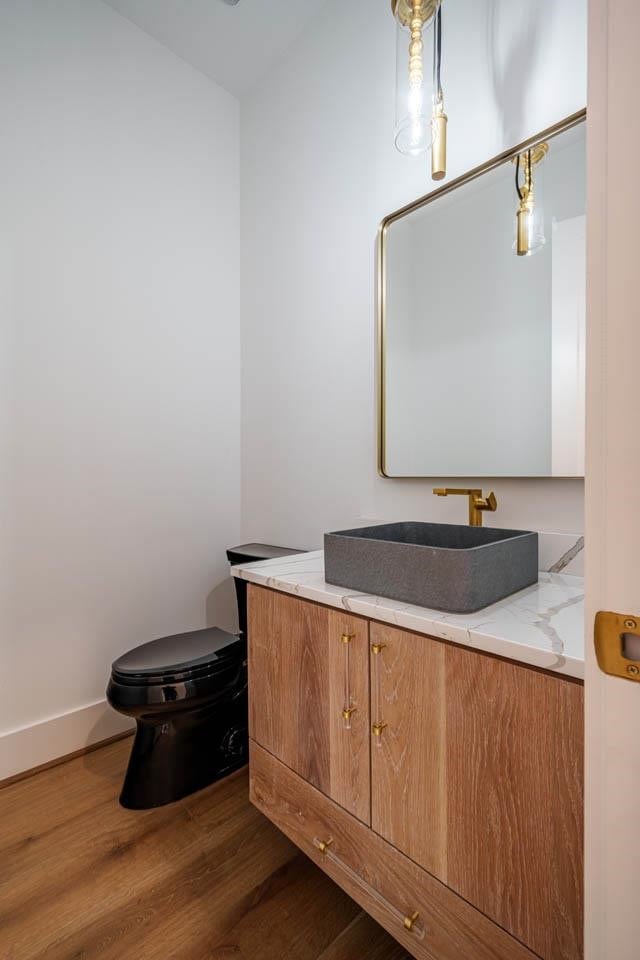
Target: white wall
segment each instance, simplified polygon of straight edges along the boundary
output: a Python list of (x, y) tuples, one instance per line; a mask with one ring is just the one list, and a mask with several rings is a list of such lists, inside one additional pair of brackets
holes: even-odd
[[(243, 425), (243, 524), (245, 536), (303, 547), (319, 546), (323, 532), (366, 519), (461, 519), (463, 506), (454, 498), (443, 500), (431, 496), (431, 481), (391, 481), (376, 477), (374, 397), (374, 244), (378, 222), (388, 213), (431, 188), (424, 160), (401, 157), (393, 147), (395, 60), (394, 26), (387, 2), (327, 0), (314, 25), (279, 66), (242, 105)], [(455, 0), (444, 7), (444, 78), (449, 127), (449, 174), (451, 178), (584, 106), (586, 99), (586, 0), (564, 0), (536, 5), (526, 0)], [(500, 506), (491, 524), (573, 532), (582, 531), (583, 482), (499, 480), (494, 483)]]
[[(0, 735), (25, 726), (33, 731), (0, 740), (0, 778), (111, 732), (117, 715), (106, 715), (102, 701), (111, 659), (129, 647), (158, 636), (215, 623), (232, 626), (233, 606), (224, 550), (239, 539), (239, 113), (237, 101), (106, 6), (96, 0), (4, 0), (0, 6), (0, 291), (0, 574)], [(57, 724), (31, 727), (48, 718), (72, 713)]]

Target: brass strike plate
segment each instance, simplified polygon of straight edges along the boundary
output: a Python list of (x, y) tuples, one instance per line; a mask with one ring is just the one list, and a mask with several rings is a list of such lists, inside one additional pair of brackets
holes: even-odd
[[(594, 634), (596, 654), (600, 669), (607, 674), (634, 681), (640, 681), (640, 616), (601, 611), (596, 614)], [(634, 656), (628, 656), (631, 651)]]

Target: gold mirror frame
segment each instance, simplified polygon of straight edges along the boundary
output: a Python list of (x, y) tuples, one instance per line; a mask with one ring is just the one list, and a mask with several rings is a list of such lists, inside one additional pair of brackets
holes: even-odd
[[(587, 119), (586, 107), (533, 136), (437, 189), (393, 212), (382, 220), (378, 231), (376, 261), (377, 366), (376, 375), (376, 400), (378, 427), (377, 434), (378, 473), (381, 477), (389, 479), (434, 479), (442, 474), (431, 477), (388, 474), (385, 469), (386, 451), (385, 390), (386, 286), (386, 252), (388, 228), (395, 222), (492, 170), (513, 159), (519, 154), (541, 143), (578, 125)], [(507, 479), (580, 479), (580, 477), (510, 477)], [(477, 475), (477, 479), (489, 479), (488, 475)], [(462, 477), (447, 477), (447, 479), (466, 479)]]

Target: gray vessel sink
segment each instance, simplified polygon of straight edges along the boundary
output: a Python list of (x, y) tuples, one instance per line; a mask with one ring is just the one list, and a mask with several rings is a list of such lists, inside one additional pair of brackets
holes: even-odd
[(421, 522), (402, 522), (385, 524), (324, 534), (325, 578), (328, 583), (371, 594), (451, 613), (470, 613), (486, 607), (538, 581), (538, 536), (535, 532)]

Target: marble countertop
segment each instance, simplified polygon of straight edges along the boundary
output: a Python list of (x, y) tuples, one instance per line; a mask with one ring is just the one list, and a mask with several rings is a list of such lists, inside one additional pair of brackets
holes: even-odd
[(449, 614), (332, 585), (324, 581), (324, 551), (316, 551), (231, 567), (233, 576), (251, 582), (413, 631), (422, 633), (562, 674), (582, 679), (584, 675), (584, 590), (582, 577), (541, 571), (538, 584), (521, 591), (504, 600), (471, 614)]

